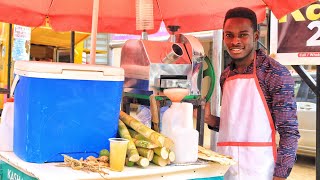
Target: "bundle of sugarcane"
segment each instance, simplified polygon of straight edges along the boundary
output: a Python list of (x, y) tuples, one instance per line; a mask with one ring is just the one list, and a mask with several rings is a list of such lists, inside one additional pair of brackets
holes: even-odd
[[(122, 122), (128, 127), (126, 127), (128, 131), (132, 141), (136, 148), (140, 157), (139, 162), (135, 163), (144, 168), (148, 165), (149, 161), (157, 165), (161, 166), (165, 166), (169, 164), (175, 160), (175, 155), (173, 151), (170, 151), (173, 145), (173, 141), (170, 139), (144, 125), (144, 124), (127, 114), (121, 111), (120, 114), (120, 121), (118, 122)], [(127, 166), (132, 166), (133, 164), (130, 159), (127, 159)], [(148, 160), (148, 163), (145, 161)], [(120, 125), (119, 130), (120, 132)]]
[(120, 118), (127, 126), (131, 128), (137, 132), (141, 134), (152, 142), (160, 147), (165, 147), (169, 149), (172, 148), (173, 144), (173, 142), (172, 140), (149, 128), (139, 121), (122, 111), (120, 111)]

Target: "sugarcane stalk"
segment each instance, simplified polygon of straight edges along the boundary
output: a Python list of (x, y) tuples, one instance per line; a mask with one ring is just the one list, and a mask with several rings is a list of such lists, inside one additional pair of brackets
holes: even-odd
[(135, 163), (141, 167), (147, 167), (149, 164), (149, 160), (147, 158), (143, 157), (140, 156), (140, 159)]
[(167, 163), (167, 165), (170, 165), (171, 163), (170, 159), (168, 159), (170, 158), (166, 159)]
[(159, 125), (160, 120), (158, 119), (160, 119), (159, 115), (159, 111), (158, 104), (156, 100), (156, 96), (153, 94), (149, 96), (150, 104), (150, 109), (152, 120), (153, 129), (157, 132), (160, 132)]
[(145, 137), (141, 134), (131, 129), (128, 129), (131, 136), (133, 138), (140, 140), (151, 141), (149, 139)]
[(149, 141), (141, 140), (133, 138), (132, 139), (134, 143), (135, 143), (136, 147), (146, 148), (148, 149), (152, 149), (158, 147), (157, 145)]
[(155, 154), (156, 154), (161, 157), (161, 158), (166, 159), (168, 158), (168, 154), (169, 154), (166, 148), (164, 147), (157, 147), (159, 148), (155, 148), (153, 149)]
[(127, 157), (125, 160), (125, 165), (129, 167), (133, 167), (134, 166), (134, 162), (129, 161), (129, 159)]
[(155, 155), (154, 156), (152, 160), (153, 163), (162, 167), (167, 165), (167, 160), (160, 157), (161, 156)]
[(146, 158), (150, 161), (152, 160), (154, 155), (154, 151), (152, 149), (140, 148), (138, 147), (137, 149), (140, 156), (142, 156)]
[(124, 138), (128, 140), (129, 140), (127, 147), (127, 156), (129, 160), (129, 161), (133, 162), (137, 162), (139, 159), (139, 155), (135, 145), (133, 141), (125, 124), (120, 120), (119, 119), (118, 130), (120, 137)]
[(173, 145), (173, 141), (170, 139), (160, 134), (149, 128), (139, 121), (122, 111), (120, 111), (120, 118), (125, 124), (133, 129), (144, 136), (152, 141), (152, 142), (161, 147), (166, 147), (170, 149)]

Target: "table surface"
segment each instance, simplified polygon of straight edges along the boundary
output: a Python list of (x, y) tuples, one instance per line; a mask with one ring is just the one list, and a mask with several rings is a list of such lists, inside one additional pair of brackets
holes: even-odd
[(148, 167), (144, 168), (134, 167), (125, 167), (124, 171), (120, 172), (115, 172), (108, 169), (103, 170), (109, 174), (104, 175), (97, 173), (74, 170), (69, 167), (61, 167), (55, 166), (60, 163), (42, 163), (44, 164), (29, 163), (22, 160), (18, 157), (12, 152), (0, 152), (0, 159), (6, 163), (14, 167), (28, 175), (40, 179), (57, 179), (61, 180), (66, 179), (70, 180), (77, 179), (85, 180), (102, 179), (124, 179), (128, 180), (133, 179), (160, 179), (158, 178), (167, 179), (192, 179), (214, 177), (222, 177), (225, 173), (228, 170), (229, 166), (221, 165), (217, 163), (213, 163), (197, 165), (171, 165), (163, 167), (157, 166), (151, 163)]

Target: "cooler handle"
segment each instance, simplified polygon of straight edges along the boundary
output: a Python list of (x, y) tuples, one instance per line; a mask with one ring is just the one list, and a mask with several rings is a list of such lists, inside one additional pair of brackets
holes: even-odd
[(20, 76), (19, 75), (15, 75), (12, 85), (10, 89), (10, 97), (14, 97), (13, 96), (16, 86), (20, 79)]

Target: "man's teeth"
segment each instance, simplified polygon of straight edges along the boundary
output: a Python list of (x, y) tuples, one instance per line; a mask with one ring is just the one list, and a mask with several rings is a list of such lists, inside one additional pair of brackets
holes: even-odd
[(231, 49), (231, 51), (235, 52), (239, 52), (243, 49)]

